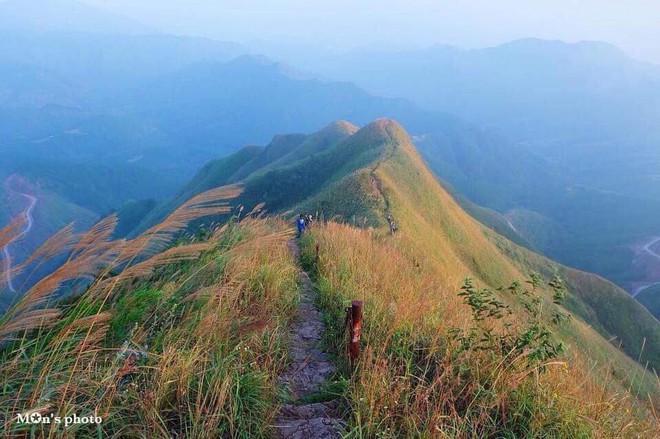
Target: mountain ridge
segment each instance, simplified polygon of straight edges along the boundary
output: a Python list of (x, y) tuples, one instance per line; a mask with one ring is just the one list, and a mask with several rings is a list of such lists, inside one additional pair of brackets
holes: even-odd
[[(571, 312), (593, 325), (602, 336), (616, 335), (631, 358), (641, 356), (656, 369), (660, 363), (660, 352), (652, 348), (660, 339), (660, 326), (650, 313), (622, 290), (602, 278), (562, 266), (516, 245), (480, 224), (466, 213), (433, 175), (403, 127), (390, 119), (380, 119), (363, 127), (318, 155), (309, 156), (284, 166), (257, 170), (238, 182), (245, 190), (237, 200), (247, 212), (264, 202), (262, 209), (272, 215), (285, 212), (312, 212), (326, 219), (337, 218), (354, 226), (381, 229), (393, 218), (404, 237), (408, 235), (410, 245), (418, 255), (447, 277), (446, 282), (457, 288), (465, 275), (471, 273), (481, 281), (494, 287), (505, 284), (531, 270), (547, 274), (562, 273), (573, 290), (567, 305)], [(179, 195), (179, 201), (196, 194), (190, 192)], [(152, 219), (141, 227), (145, 229), (158, 220)], [(226, 174), (218, 182), (218, 186), (227, 182)], [(644, 339), (648, 340), (646, 353), (642, 349)], [(169, 204), (171, 210), (177, 206), (177, 202)], [(617, 312), (612, 314), (613, 303)]]
[[(381, 118), (356, 130), (345, 124), (330, 146), (323, 135), (306, 146), (317, 152), (265, 170), (258, 168), (235, 184), (195, 193), (226, 181), (240, 166), (263, 155), (262, 169), (315, 136), (277, 136), (275, 154), (264, 154), (265, 148), (247, 147), (235, 155), (212, 162), (187, 187), (192, 198), (181, 205), (170, 201), (167, 218), (136, 238), (107, 240), (117, 222), (112, 215), (81, 236), (73, 256), (54, 281), (93, 276), (89, 288), (41, 309), (31, 309), (32, 303), (20, 302), (0, 329), (26, 334), (0, 350), (0, 368), (17, 390), (21, 413), (51, 386), (65, 386), (75, 371), (75, 385), (62, 391), (79, 412), (95, 412), (103, 393), (104, 433), (144, 431), (212, 438), (235, 431), (271, 437), (278, 427), (278, 413), (302, 405), (277, 378), (301, 352), (286, 342), (300, 305), (301, 289), (313, 284), (319, 295), (317, 317), (327, 323), (324, 347), (337, 365), (337, 374), (319, 394), (321, 400), (340, 398), (352, 406), (344, 421), (370, 438), (386, 425), (394, 437), (410, 437), (447, 431), (459, 436), (528, 437), (591, 437), (652, 436), (657, 430), (653, 409), (660, 396), (654, 371), (658, 361), (659, 323), (619, 288), (593, 275), (573, 271), (516, 245), (470, 217), (428, 167), (403, 127), (395, 121)], [(365, 309), (357, 368), (345, 359), (345, 306), (360, 299)], [(291, 218), (301, 212), (318, 215), (297, 243)], [(160, 404), (147, 404), (138, 385), (163, 390)], [(51, 282), (37, 290), (43, 302), (55, 294)], [(45, 380), (34, 376), (34, 364), (43, 365)], [(15, 423), (2, 428), (13, 433), (27, 429)], [(56, 241), (67, 243), (74, 237), (64, 232)], [(58, 350), (40, 348), (52, 339)], [(199, 393), (182, 395), (181, 386)], [(646, 350), (635, 349), (646, 338)], [(136, 212), (147, 206), (130, 206)], [(143, 419), (160, 419), (155, 425)]]

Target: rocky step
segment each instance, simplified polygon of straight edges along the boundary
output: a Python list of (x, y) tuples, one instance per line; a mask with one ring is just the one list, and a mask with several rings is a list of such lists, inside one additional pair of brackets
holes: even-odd
[(280, 437), (287, 439), (338, 439), (343, 437), (341, 432), (345, 430), (346, 424), (343, 420), (324, 418), (315, 418), (307, 420), (301, 420), (291, 421), (284, 425), (280, 426)]
[(311, 439), (342, 438), (342, 433), (346, 431), (347, 423), (341, 419), (339, 404), (337, 401), (327, 401), (329, 402), (307, 404), (305, 405), (284, 405), (281, 410), (278, 428), (281, 438), (290, 439)]
[(287, 420), (294, 420), (318, 418), (332, 418), (339, 417), (339, 403), (336, 401), (327, 401), (329, 402), (318, 403), (314, 403), (303, 405), (294, 405), (292, 404), (284, 405), (281, 410), (281, 418)]

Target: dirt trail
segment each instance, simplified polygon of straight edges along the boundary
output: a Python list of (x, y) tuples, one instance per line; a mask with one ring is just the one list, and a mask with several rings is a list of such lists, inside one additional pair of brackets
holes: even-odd
[[(287, 369), (279, 378), (280, 383), (290, 390), (294, 403), (283, 407), (277, 422), (277, 428), (282, 439), (340, 438), (346, 424), (341, 418), (337, 401), (306, 404), (298, 404), (294, 401), (301, 401), (319, 391), (322, 383), (326, 382), (335, 371), (329, 357), (320, 347), (322, 335), (325, 330), (322, 313), (315, 306), (316, 293), (308, 274), (300, 269), (302, 288), (297, 320), (290, 326), (291, 363)], [(297, 240), (291, 240), (290, 249), (296, 258), (300, 255)]]

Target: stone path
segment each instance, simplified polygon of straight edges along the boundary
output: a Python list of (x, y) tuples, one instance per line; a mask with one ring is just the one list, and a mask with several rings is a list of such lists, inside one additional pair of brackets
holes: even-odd
[[(322, 315), (315, 306), (316, 293), (308, 274), (301, 270), (301, 300), (296, 321), (290, 326), (291, 363), (287, 369), (279, 378), (280, 384), (288, 388), (295, 403), (283, 406), (276, 425), (282, 439), (341, 438), (346, 426), (340, 415), (338, 403), (334, 401), (308, 404), (296, 404), (295, 401), (299, 401), (319, 391), (321, 384), (327, 381), (335, 370), (327, 354), (320, 349), (321, 340), (325, 327)], [(292, 252), (297, 259), (299, 252), (297, 240), (291, 240), (290, 246)]]

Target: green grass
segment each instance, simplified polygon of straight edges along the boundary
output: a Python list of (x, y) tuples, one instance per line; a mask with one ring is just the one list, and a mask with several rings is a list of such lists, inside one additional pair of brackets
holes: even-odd
[(650, 313), (654, 315), (656, 319), (660, 320), (660, 284), (656, 284), (647, 288), (639, 293), (636, 297), (637, 300), (648, 309)]
[(116, 302), (113, 311), (113, 316), (110, 322), (110, 328), (108, 335), (111, 344), (117, 345), (128, 339), (133, 329), (140, 324), (144, 323), (149, 317), (148, 313), (154, 309), (163, 295), (162, 291), (157, 290), (148, 285), (141, 287), (141, 288), (124, 295)]
[[(296, 306), (298, 289), (297, 269), (287, 247), (288, 233), (283, 222), (263, 220), (233, 224), (212, 236), (204, 245), (207, 249), (199, 258), (156, 266), (151, 274), (117, 286), (113, 294), (104, 299), (93, 284), (86, 292), (57, 304), (62, 313), (54, 324), (21, 333), (17, 341), (3, 345), (0, 355), (0, 367), (4, 380), (0, 406), (0, 415), (13, 420), (17, 411), (23, 412), (48, 404), (49, 410), (59, 415), (96, 413), (104, 419), (100, 427), (76, 425), (66, 430), (57, 426), (24, 426), (11, 422), (2, 426), (4, 435), (17, 435), (27, 433), (52, 437), (89, 437), (104, 436), (156, 437), (171, 436), (213, 438), (226, 436), (244, 438), (272, 436), (274, 419), (280, 403), (277, 378), (287, 363), (287, 326)], [(135, 364), (126, 363), (130, 349), (140, 353)], [(178, 246), (190, 245), (182, 238)]]

